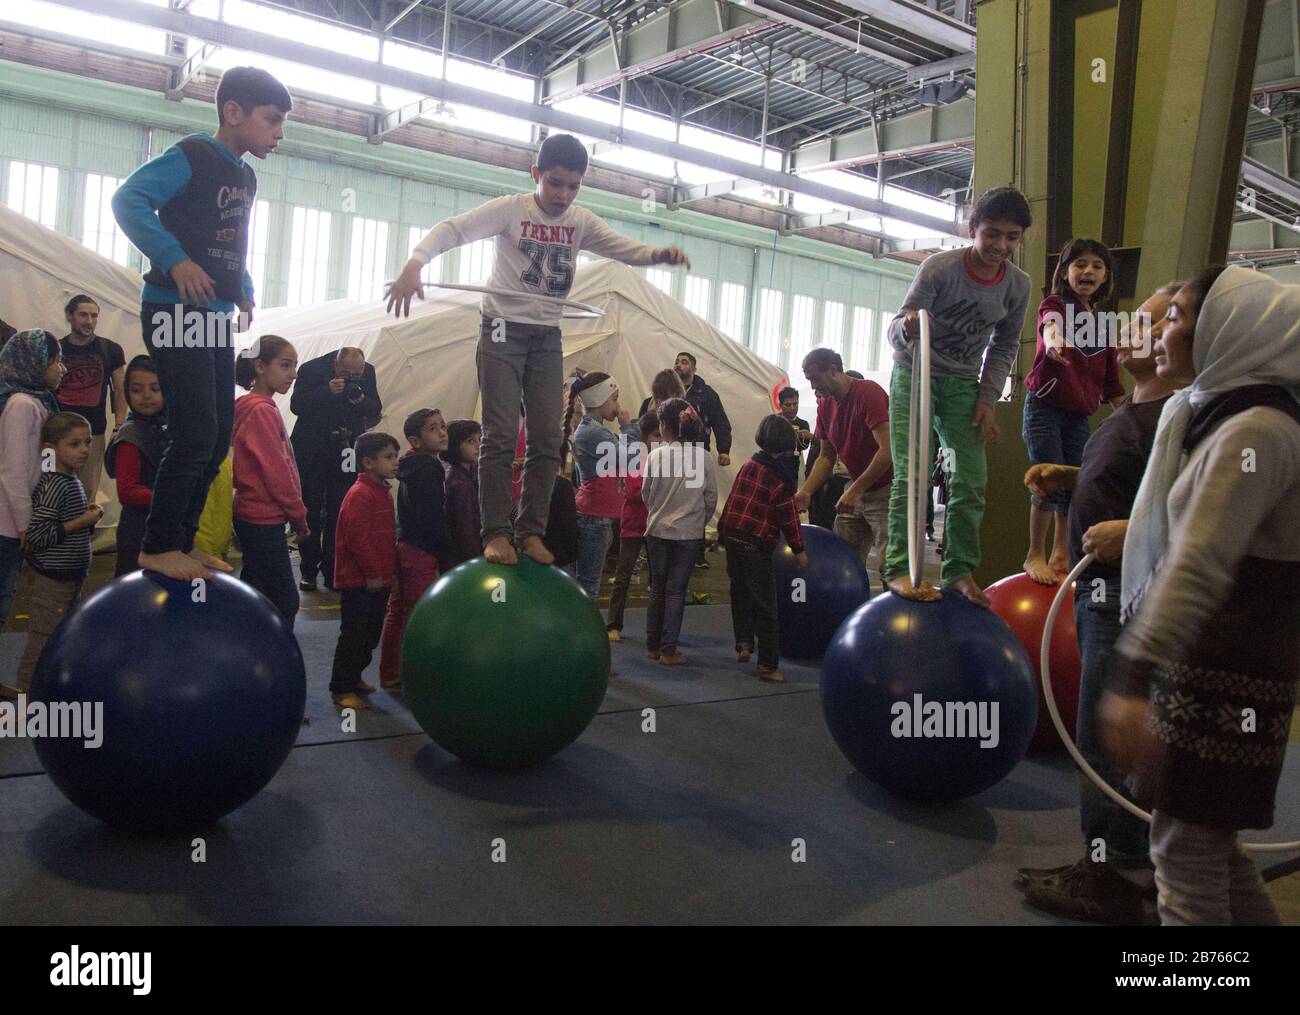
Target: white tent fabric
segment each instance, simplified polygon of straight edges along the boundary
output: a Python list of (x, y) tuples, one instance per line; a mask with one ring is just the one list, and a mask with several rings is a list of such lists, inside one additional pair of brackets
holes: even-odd
[[(677, 352), (687, 349), (697, 357), (699, 374), (718, 392), (733, 426), (732, 466), (719, 470), (720, 497), (725, 497), (739, 465), (756, 450), (752, 437), (762, 416), (775, 411), (775, 398), (786, 379), (785, 373), (733, 340), (621, 264), (603, 259), (578, 269), (570, 298), (601, 308), (600, 318), (568, 319), (562, 323), (565, 375), (576, 367), (607, 372), (619, 383), (622, 405), (635, 414), (656, 372), (672, 366)], [(479, 294), (428, 286), (425, 301), (414, 300), (410, 319), (399, 320), (386, 312), (383, 302), (359, 304), (343, 300), (303, 307), (263, 311), (256, 317), (251, 335), (276, 334), (293, 342), (301, 363), (345, 346), (359, 347), (375, 367), (384, 413), (378, 427), (402, 440), (402, 422), (408, 413), (422, 407), (439, 407), (447, 418), (480, 417), (474, 353), (479, 327)], [(288, 396), (278, 399), (288, 427), (293, 428)], [(562, 392), (556, 391), (556, 426), (563, 414)]]
[[(699, 373), (719, 394), (733, 426), (732, 466), (719, 470), (720, 496), (725, 497), (738, 466), (755, 450), (752, 438), (761, 417), (775, 410), (775, 395), (786, 382), (784, 372), (756, 355), (621, 264), (601, 259), (578, 269), (570, 298), (600, 307), (603, 317), (563, 321), (565, 375), (577, 367), (611, 373), (620, 386), (623, 406), (635, 413), (657, 371), (671, 367), (678, 351), (687, 350), (697, 356)], [(479, 294), (429, 287), (426, 301), (415, 301), (410, 319), (399, 320), (386, 313), (383, 302), (359, 304), (341, 299), (304, 307), (258, 310), (251, 335), (278, 334), (294, 342), (301, 363), (344, 346), (360, 347), (375, 367), (385, 410), (379, 427), (401, 439), (402, 421), (409, 412), (424, 406), (441, 408), (448, 419), (480, 416), (474, 354), (478, 330)], [(62, 307), (73, 294), (87, 292), (101, 305), (99, 333), (121, 344), (128, 359), (145, 351), (139, 324), (140, 275), (0, 204), (0, 318), (19, 329), (39, 327), (61, 336), (67, 332)], [(112, 481), (100, 484), (99, 501), (106, 511), (96, 539), (109, 538), (119, 512)], [(286, 396), (279, 400), (289, 428), (293, 423)], [(562, 394), (556, 393), (557, 426), (562, 412)]]
[[(0, 318), (19, 330), (40, 328), (60, 337), (69, 331), (62, 311), (68, 299), (81, 292), (91, 295), (101, 307), (97, 333), (122, 345), (127, 361), (145, 351), (139, 320), (141, 276), (117, 263), (7, 207), (0, 204)], [(119, 511), (113, 482), (104, 477), (97, 498), (106, 513), (96, 532), (96, 548), (110, 543)]]
[(0, 204), (0, 317), (17, 329), (41, 328), (62, 337), (68, 330), (62, 307), (75, 293), (89, 293), (100, 305), (99, 333), (121, 344), (128, 358), (144, 352), (139, 322), (140, 296), (142, 280), (139, 274)]

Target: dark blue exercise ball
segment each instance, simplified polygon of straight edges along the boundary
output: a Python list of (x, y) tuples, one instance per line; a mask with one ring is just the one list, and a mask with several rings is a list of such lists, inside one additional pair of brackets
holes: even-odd
[(783, 537), (773, 557), (773, 573), (777, 596), (780, 655), (791, 659), (813, 659), (822, 657), (841, 623), (870, 597), (868, 574), (854, 548), (840, 536), (822, 527), (804, 524), (800, 526), (809, 565), (801, 569)]
[(836, 744), (860, 773), (895, 795), (913, 800), (942, 801), (970, 796), (989, 788), (1006, 776), (1025, 755), (1037, 722), (1038, 700), (1034, 671), (1017, 637), (995, 613), (972, 604), (956, 593), (945, 593), (938, 602), (912, 602), (889, 592), (864, 605), (843, 624), (824, 657), (821, 681), (823, 713)]
[(96, 591), (71, 612), (46, 645), (33, 679), (32, 699), (47, 704), (102, 705), (102, 745), (89, 749), (82, 740), (37, 738), (36, 752), (52, 781), (77, 807), (111, 825), (148, 833), (198, 830), (253, 798), (274, 776), (292, 749), (305, 711), (306, 683), (303, 659), (295, 637), (273, 605), (254, 589), (222, 573), (195, 584), (137, 571)]

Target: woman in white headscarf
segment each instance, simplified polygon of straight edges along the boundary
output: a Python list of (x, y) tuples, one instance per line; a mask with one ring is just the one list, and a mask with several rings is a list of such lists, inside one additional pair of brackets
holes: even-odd
[(1134, 794), (1152, 810), (1151, 846), (1162, 924), (1277, 924), (1278, 916), (1253, 863), (1239, 847), (1238, 829), (1270, 827), (1300, 671), (1300, 423), (1300, 288), (1244, 268), (1211, 269), (1183, 287), (1171, 302), (1166, 329), (1155, 347), (1158, 375), (1186, 387), (1167, 401), (1124, 541), (1121, 602), (1124, 627), (1108, 692), (1100, 706), (1104, 737), (1118, 760), (1129, 767)]

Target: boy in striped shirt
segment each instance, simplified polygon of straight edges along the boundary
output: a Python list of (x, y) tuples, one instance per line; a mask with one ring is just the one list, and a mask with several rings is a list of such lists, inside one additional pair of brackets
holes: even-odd
[(18, 691), (27, 692), (38, 658), (46, 642), (76, 600), (90, 568), (92, 531), (104, 512), (97, 504), (87, 507), (84, 487), (75, 473), (88, 462), (92, 446), (91, 423), (78, 413), (64, 411), (49, 416), (42, 427), (41, 477), (32, 496), (32, 513), (26, 534), (29, 561), (34, 571), (27, 641), (18, 667)]

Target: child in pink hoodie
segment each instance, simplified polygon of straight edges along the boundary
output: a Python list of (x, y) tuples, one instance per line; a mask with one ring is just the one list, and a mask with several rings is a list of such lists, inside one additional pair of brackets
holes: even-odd
[(297, 354), (293, 346), (280, 336), (261, 336), (254, 356), (240, 355), (236, 362), (236, 380), (250, 392), (235, 403), (233, 433), (234, 526), (244, 556), (240, 578), (267, 597), (292, 629), (299, 605), (299, 597), (290, 561), (285, 526), (287, 522), (300, 537), (308, 535), (307, 512), (303, 502), (298, 467), (274, 395), (287, 393), (296, 378)]

